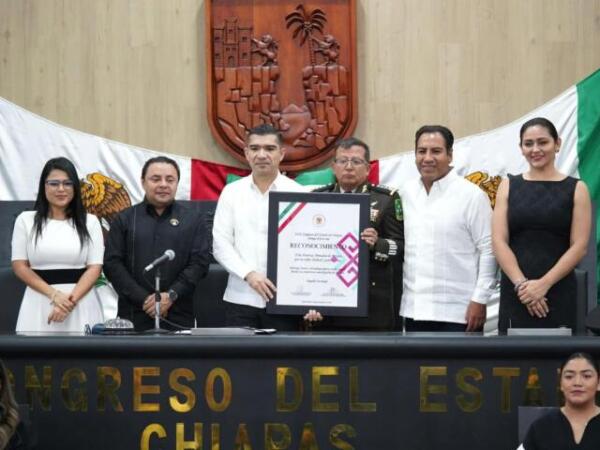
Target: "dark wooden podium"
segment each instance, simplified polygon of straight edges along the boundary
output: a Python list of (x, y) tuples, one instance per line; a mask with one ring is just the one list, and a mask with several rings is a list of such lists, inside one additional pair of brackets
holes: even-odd
[(590, 337), (548, 338), (403, 335), (391, 333), (338, 334), (334, 333), (297, 334), (265, 336), (126, 336), (0, 336), (0, 351), (13, 377), (19, 402), (31, 404), (33, 423), (38, 427), (39, 448), (82, 449), (173, 449), (178, 448), (243, 449), (448, 449), (481, 448), (503, 450), (517, 447), (517, 406), (527, 404), (558, 405), (557, 370), (562, 359), (573, 351), (586, 351), (600, 357), (600, 340)]

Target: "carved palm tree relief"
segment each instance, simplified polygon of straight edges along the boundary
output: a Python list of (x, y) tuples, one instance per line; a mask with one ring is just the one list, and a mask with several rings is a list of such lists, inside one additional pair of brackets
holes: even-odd
[(316, 58), (313, 41), (313, 33), (316, 31), (323, 33), (323, 29), (327, 21), (325, 13), (320, 9), (314, 9), (308, 14), (303, 5), (299, 4), (294, 11), (286, 16), (286, 28), (295, 27), (292, 37), (295, 40), (300, 34), (300, 46), (303, 46), (307, 40), (308, 41), (309, 49), (309, 57), (312, 65), (316, 65)]

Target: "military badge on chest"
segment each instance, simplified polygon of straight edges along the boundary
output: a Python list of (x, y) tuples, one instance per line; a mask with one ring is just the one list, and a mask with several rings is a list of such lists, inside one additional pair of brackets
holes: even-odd
[(374, 223), (377, 222), (378, 216), (379, 218), (380, 209), (377, 209), (376, 206), (378, 206), (378, 201), (373, 201), (372, 203), (371, 201), (370, 217), (370, 221)]

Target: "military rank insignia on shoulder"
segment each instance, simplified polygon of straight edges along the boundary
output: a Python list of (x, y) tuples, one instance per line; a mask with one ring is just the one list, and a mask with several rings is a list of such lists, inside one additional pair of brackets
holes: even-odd
[[(399, 221), (403, 221), (403, 210), (401, 197), (397, 196), (394, 200), (394, 212), (395, 218)], [(382, 193), (394, 197), (397, 193), (397, 189), (392, 188), (388, 186), (382, 185), (373, 185), (373, 190), (377, 192)]]
[(403, 212), (402, 201), (400, 197), (397, 197), (394, 202), (395, 216), (398, 221), (402, 221), (403, 219)]
[(312, 189), (311, 193), (312, 192), (329, 192), (334, 190), (335, 184), (329, 184), (322, 186)]
[(396, 193), (397, 190), (388, 186), (384, 185), (372, 185), (372, 190), (380, 193), (392, 196)]

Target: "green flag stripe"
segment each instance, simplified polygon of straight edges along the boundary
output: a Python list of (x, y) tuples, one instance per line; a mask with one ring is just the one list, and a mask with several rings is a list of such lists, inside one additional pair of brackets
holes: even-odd
[(292, 202), (288, 204), (288, 205), (279, 215), (278, 220), (279, 218), (279, 222), (281, 222), (282, 218), (286, 216), (289, 211), (298, 203), (296, 202)]
[(241, 176), (232, 173), (228, 173), (230, 174), (227, 174), (225, 183), (226, 185), (238, 180), (242, 178)]
[(322, 169), (300, 173), (295, 179), (295, 181), (302, 185), (324, 185), (329, 184), (335, 182), (335, 177), (331, 168)]
[[(600, 69), (589, 76), (577, 85), (578, 107), (578, 146), (579, 172), (581, 177), (586, 183), (590, 191), (591, 196), (597, 207), (597, 216), (596, 243), (599, 257), (600, 255)], [(600, 260), (597, 269), (598, 280), (600, 280)], [(600, 286), (597, 294), (600, 300)]]

